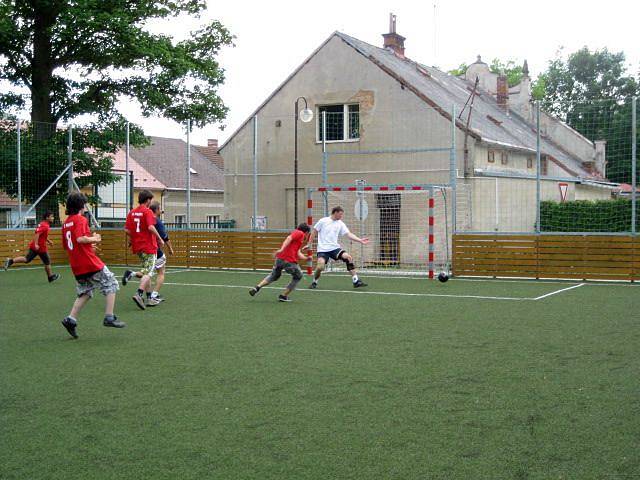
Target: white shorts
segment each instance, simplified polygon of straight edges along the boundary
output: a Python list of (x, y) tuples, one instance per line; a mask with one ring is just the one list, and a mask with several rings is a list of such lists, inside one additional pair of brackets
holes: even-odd
[(161, 257), (156, 259), (154, 267), (157, 271), (158, 270), (165, 266), (166, 262), (166, 255), (164, 255)]

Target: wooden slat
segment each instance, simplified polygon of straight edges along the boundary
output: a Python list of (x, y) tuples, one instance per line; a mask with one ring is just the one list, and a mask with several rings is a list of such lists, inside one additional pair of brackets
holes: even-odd
[(491, 235), (456, 234), (453, 238), (453, 270), (456, 275), (491, 276), (514, 276), (548, 278), (602, 279), (633, 280), (640, 276), (640, 240), (631, 236), (567, 235), (515, 235), (511, 236)]

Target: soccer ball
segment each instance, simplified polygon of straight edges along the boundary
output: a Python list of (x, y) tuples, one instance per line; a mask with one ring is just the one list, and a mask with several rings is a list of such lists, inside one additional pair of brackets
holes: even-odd
[(443, 283), (448, 281), (449, 277), (446, 272), (440, 272), (437, 277), (439, 281)]

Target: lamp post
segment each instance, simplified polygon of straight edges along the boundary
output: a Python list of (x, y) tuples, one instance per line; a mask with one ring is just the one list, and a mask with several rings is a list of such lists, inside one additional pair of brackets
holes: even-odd
[[(294, 136), (294, 223), (296, 228), (298, 224), (298, 119), (305, 123), (310, 122), (313, 118), (313, 112), (308, 107), (307, 99), (302, 96), (296, 99), (295, 104)], [(300, 100), (304, 100), (304, 110), (299, 110), (298, 104)]]

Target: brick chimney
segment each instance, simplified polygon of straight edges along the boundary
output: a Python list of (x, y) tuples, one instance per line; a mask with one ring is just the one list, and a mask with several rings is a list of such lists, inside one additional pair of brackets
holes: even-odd
[(496, 96), (497, 102), (500, 107), (506, 110), (508, 107), (509, 93), (508, 80), (506, 75), (502, 74), (497, 76), (497, 81)]
[(210, 147), (216, 148), (217, 151), (218, 145), (218, 139), (208, 139), (207, 142), (207, 146)]
[(383, 34), (384, 41), (383, 46), (385, 49), (388, 48), (392, 50), (401, 57), (404, 57), (405, 50), (404, 45), (405, 37), (402, 36), (396, 33), (396, 15), (390, 12), (390, 18), (389, 33)]

